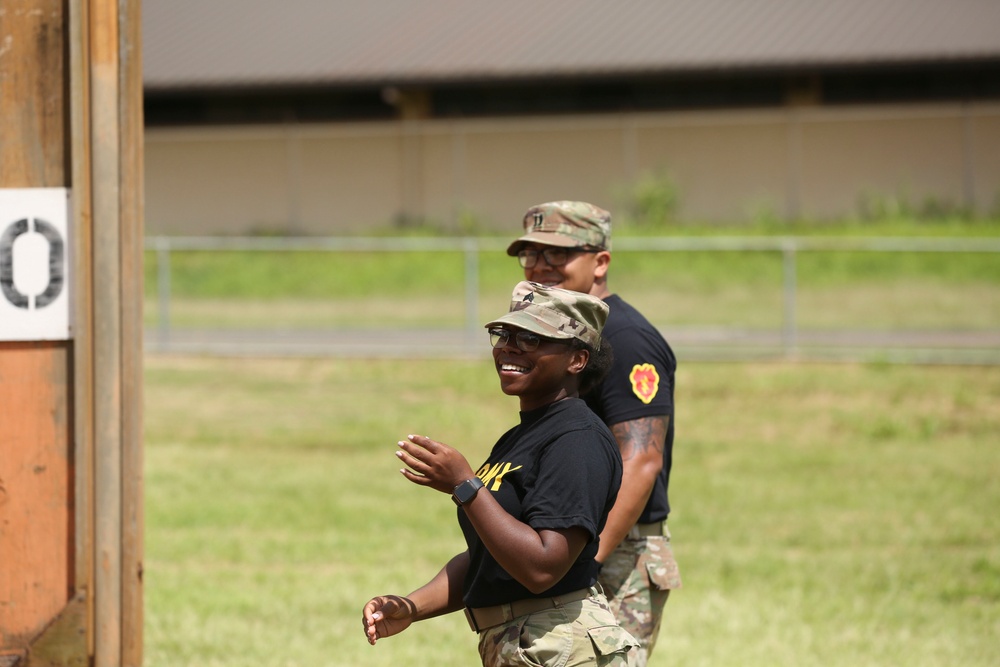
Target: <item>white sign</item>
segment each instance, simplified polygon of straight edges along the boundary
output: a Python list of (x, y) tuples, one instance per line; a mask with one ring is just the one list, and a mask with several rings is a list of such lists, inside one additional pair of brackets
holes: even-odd
[(68, 235), (69, 190), (65, 188), (34, 188), (30, 189), (0, 189), (0, 341), (64, 340), (71, 338), (70, 303), (72, 273), (70, 269), (71, 248)]

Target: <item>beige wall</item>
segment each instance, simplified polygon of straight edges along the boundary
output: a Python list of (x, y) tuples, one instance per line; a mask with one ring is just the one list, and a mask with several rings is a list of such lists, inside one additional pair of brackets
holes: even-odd
[(566, 198), (589, 200), (614, 209), (618, 190), (645, 170), (665, 169), (679, 186), (681, 217), (692, 220), (741, 220), (755, 213), (827, 217), (852, 214), (863, 195), (906, 196), (915, 204), (930, 199), (975, 207), (980, 213), (995, 209), (1000, 195), (1000, 104), (940, 105), (785, 109), (474, 120), (418, 121), (238, 128), (148, 129), (146, 133), (146, 213), (148, 234), (237, 234), (261, 230), (333, 235), (385, 226), (404, 214), (452, 225), (463, 210), (501, 230), (508, 229), (528, 206), (547, 200)]
[(968, 124), (968, 137), (967, 141), (970, 146), (969, 168), (972, 193), (977, 204), (990, 210), (1000, 211), (1000, 107), (994, 107), (991, 113), (978, 114), (972, 117)]
[(681, 216), (685, 218), (721, 220), (745, 217), (755, 210), (766, 209), (780, 215), (790, 212), (789, 196), (791, 172), (788, 142), (788, 115), (782, 112), (734, 113), (707, 115), (685, 114), (668, 119), (646, 118), (637, 129), (637, 170), (665, 169), (677, 184), (680, 197)]
[(836, 116), (828, 114), (801, 122), (802, 207), (805, 215), (825, 215), (854, 207), (865, 192), (909, 195), (917, 204), (929, 196), (961, 204), (966, 201), (963, 129), (964, 119), (960, 113), (935, 112), (903, 109), (895, 118), (857, 111), (848, 111)]

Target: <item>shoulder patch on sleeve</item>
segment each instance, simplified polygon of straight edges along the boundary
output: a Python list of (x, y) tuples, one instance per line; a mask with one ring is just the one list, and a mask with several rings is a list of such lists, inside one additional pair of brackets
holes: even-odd
[(660, 378), (655, 367), (651, 364), (646, 363), (634, 365), (630, 373), (629, 377), (634, 394), (645, 404), (649, 404), (657, 394)]

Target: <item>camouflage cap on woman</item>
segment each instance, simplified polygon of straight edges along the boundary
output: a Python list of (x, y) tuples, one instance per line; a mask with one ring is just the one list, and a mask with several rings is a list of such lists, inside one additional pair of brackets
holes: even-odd
[(531, 242), (567, 248), (586, 247), (604, 250), (611, 250), (611, 218), (610, 213), (589, 203), (577, 201), (556, 201), (534, 206), (528, 209), (523, 219), (525, 234), (512, 243), (507, 250), (507, 255), (516, 256), (523, 244)]
[(505, 324), (536, 333), (547, 338), (564, 339), (577, 338), (595, 350), (600, 348), (601, 334), (610, 308), (601, 300), (583, 293), (551, 287), (528, 281), (522, 281), (515, 286), (509, 312), (485, 325), (487, 328)]

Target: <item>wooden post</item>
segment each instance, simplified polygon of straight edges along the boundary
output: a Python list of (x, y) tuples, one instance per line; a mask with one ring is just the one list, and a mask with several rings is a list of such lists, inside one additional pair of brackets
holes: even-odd
[[(70, 334), (65, 340), (0, 340), (0, 667), (89, 666), (136, 666), (142, 664), (142, 377), (141, 314), (142, 292), (142, 109), (139, 0), (4, 0), (0, 21), (0, 188), (63, 188), (69, 192)], [(0, 235), (8, 223), (0, 209)]]

